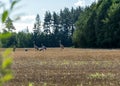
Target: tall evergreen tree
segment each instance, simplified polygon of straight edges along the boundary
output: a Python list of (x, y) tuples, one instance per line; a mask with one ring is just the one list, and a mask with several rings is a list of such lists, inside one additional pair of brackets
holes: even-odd
[(4, 32), (11, 32), (15, 30), (15, 28), (13, 24), (13, 22), (10, 18), (9, 16), (5, 22), (6, 29), (4, 29)]
[(115, 48), (120, 47), (120, 37), (119, 33), (120, 33), (119, 31), (120, 27), (118, 26), (120, 26), (119, 22), (120, 22), (119, 18), (120, 16), (119, 11), (120, 13), (120, 1), (118, 0), (99, 0), (98, 3), (95, 3), (93, 4), (89, 7), (85, 8), (85, 9), (81, 16), (80, 14), (79, 20), (76, 24), (77, 29), (74, 33), (73, 38), (74, 43), (78, 46), (81, 47), (91, 47), (108, 48)]
[(35, 20), (35, 23), (33, 28), (34, 34), (38, 35), (39, 34), (41, 33), (41, 26), (40, 17), (38, 13)]
[(41, 33), (41, 26), (40, 17), (38, 13), (35, 19), (35, 23), (33, 29), (33, 41), (36, 42), (38, 38), (38, 35), (42, 34)]
[(53, 32), (54, 34), (58, 34), (59, 33), (60, 25), (59, 18), (60, 20), (58, 13), (57, 15), (54, 11), (53, 14), (52, 18), (53, 24), (52, 22), (53, 26)]
[(44, 21), (43, 30), (44, 28), (44, 33), (46, 34), (50, 34), (51, 32), (50, 27), (51, 29), (51, 20), (52, 16), (50, 12), (48, 11), (46, 11)]

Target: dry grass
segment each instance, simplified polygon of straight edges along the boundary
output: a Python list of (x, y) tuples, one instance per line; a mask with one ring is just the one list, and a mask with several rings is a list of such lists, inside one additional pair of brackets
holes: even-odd
[(25, 49), (17, 49), (16, 52), (13, 52), (14, 60), (12, 67), (14, 76), (14, 79), (6, 86), (28, 86), (29, 81), (34, 83), (34, 86), (120, 86), (120, 71), (119, 73), (120, 67), (120, 50), (95, 49), (82, 49), (66, 48), (63, 50), (62, 51), (58, 48), (50, 48), (46, 50), (48, 51), (42, 52), (44, 51), (36, 51), (33, 49), (29, 49), (28, 53), (23, 50)]

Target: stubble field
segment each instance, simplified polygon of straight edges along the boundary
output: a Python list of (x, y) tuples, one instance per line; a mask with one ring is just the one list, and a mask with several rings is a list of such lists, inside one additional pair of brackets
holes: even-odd
[(120, 50), (116, 50), (112, 49), (111, 50), (103, 49), (82, 49), (66, 48), (63, 50), (58, 49), (60, 48), (49, 48), (45, 51), (36, 51), (32, 48), (25, 52), (24, 49), (18, 49), (14, 52), (12, 52), (13, 58), (12, 70), (13, 70), (14, 79), (9, 82), (6, 86), (28, 86), (28, 83), (33, 83), (33, 86), (120, 86)]

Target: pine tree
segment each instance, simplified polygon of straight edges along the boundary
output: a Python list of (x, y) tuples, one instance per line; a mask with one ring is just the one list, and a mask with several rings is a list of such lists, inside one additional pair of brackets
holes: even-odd
[(36, 42), (38, 38), (38, 37), (41, 33), (41, 26), (40, 28), (41, 24), (39, 14), (38, 13), (36, 17), (35, 21), (36, 19), (33, 29), (33, 41), (35, 41)]
[(6, 29), (4, 29), (4, 32), (13, 32), (11, 31), (15, 30), (15, 26), (14, 28), (13, 22), (10, 18), (9, 16), (5, 22)]
[(45, 35), (46, 34), (51, 34), (51, 29), (50, 31), (51, 25), (51, 20), (52, 16), (50, 12), (48, 11), (46, 11), (44, 21), (44, 23), (43, 27)]
[(33, 30), (35, 35), (39, 35), (41, 32), (41, 26), (40, 17), (38, 13), (35, 20), (35, 22)]

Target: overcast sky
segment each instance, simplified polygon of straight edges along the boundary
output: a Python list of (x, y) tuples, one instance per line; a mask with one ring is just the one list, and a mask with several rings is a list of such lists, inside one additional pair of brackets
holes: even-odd
[[(52, 11), (58, 12), (61, 10), (59, 9), (64, 9), (66, 7), (70, 8), (73, 7), (81, 6), (84, 7), (91, 4), (93, 2), (98, 1), (96, 0), (22, 0), (17, 4), (16, 9), (18, 9), (14, 11), (13, 15), (15, 16), (17, 13), (17, 11), (19, 15), (19, 13), (23, 13), (20, 17), (22, 18), (19, 21), (15, 22), (14, 21), (14, 26), (15, 26), (17, 30), (15, 31), (21, 31), (21, 30), (26, 28), (28, 25), (28, 28), (31, 32), (35, 21), (35, 19), (36, 15), (39, 14), (42, 22), (44, 18), (44, 14), (46, 10), (47, 11), (54, 12)], [(3, 1), (8, 4), (9, 0), (0, 0), (0, 1), (4, 2)]]

